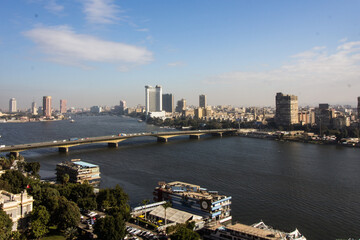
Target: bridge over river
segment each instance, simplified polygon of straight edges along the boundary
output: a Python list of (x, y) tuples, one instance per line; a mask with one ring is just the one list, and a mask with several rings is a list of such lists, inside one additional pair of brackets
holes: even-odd
[(33, 149), (46, 148), (58, 148), (60, 152), (68, 152), (70, 147), (81, 145), (99, 143), (107, 143), (109, 147), (118, 147), (118, 143), (125, 140), (130, 138), (143, 137), (147, 136), (156, 137), (158, 142), (167, 142), (169, 138), (185, 135), (187, 135), (192, 139), (199, 139), (201, 135), (210, 134), (214, 136), (221, 136), (224, 134), (230, 134), (238, 131), (235, 129), (214, 129), (210, 130), (200, 130), (178, 131), (159, 132), (143, 133), (130, 133), (115, 135), (95, 137), (77, 138), (72, 138), (65, 140), (57, 140), (45, 142), (32, 143), (16, 145), (6, 146), (1, 146), (0, 152), (8, 152), (12, 155), (18, 157), (20, 152)]

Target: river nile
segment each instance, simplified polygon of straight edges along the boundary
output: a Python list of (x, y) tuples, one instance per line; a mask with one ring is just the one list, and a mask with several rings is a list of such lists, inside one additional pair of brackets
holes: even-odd
[[(360, 149), (356, 149), (337, 146), (282, 142), (241, 137), (208, 137), (197, 140), (190, 140), (186, 137), (179, 137), (172, 139), (167, 143), (157, 143), (155, 138), (148, 137), (132, 139), (119, 143), (119, 148), (115, 149), (108, 148), (106, 144), (71, 147), (68, 154), (60, 153), (55, 149), (41, 149), (21, 153), (29, 161), (38, 161), (42, 164), (40, 173), (42, 177), (54, 175), (56, 164), (64, 160), (77, 159), (100, 165), (101, 173), (101, 187), (112, 187), (119, 183), (129, 195), (131, 205), (136, 206), (142, 199), (152, 199), (152, 191), (159, 181), (183, 181), (199, 185), (233, 197), (232, 208), (233, 220), (241, 223), (250, 224), (263, 220), (267, 224), (282, 230), (291, 231), (297, 228), (309, 239), (317, 239), (360, 238)], [(128, 117), (105, 116), (87, 117), (75, 117), (75, 124), (68, 121), (22, 123), (0, 123), (0, 145), (7, 145), (65, 139), (73, 137), (88, 137), (137, 132), (160, 131), (165, 130), (154, 126), (150, 126)]]

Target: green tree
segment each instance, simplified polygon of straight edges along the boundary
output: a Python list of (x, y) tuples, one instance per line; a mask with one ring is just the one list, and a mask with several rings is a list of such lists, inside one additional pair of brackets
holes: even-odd
[(65, 185), (59, 185), (58, 189), (60, 194), (61, 195), (74, 202), (79, 206), (79, 208), (86, 210), (92, 210), (97, 208), (96, 197), (94, 193), (94, 187), (87, 183), (80, 184), (74, 183), (69, 183)]
[(38, 174), (38, 173), (40, 169), (40, 163), (38, 162), (28, 162), (30, 163), (26, 163), (25, 167), (25, 171), (32, 175), (33, 176), (39, 175)]
[(8, 170), (2, 175), (0, 179), (7, 182), (9, 187), (9, 189), (4, 189), (12, 193), (16, 194), (21, 192), (26, 188), (30, 181), (27, 177), (24, 176), (21, 172), (14, 170)]
[(79, 224), (80, 220), (80, 212), (78, 207), (74, 202), (70, 201), (68, 201), (65, 197), (61, 196), (60, 198), (59, 196), (59, 204), (57, 209), (56, 210), (56, 215), (55, 219), (59, 230), (63, 231), (68, 228), (75, 227)]
[(130, 215), (130, 208), (128, 204), (128, 196), (119, 185), (117, 185), (112, 189), (109, 188), (103, 189), (102, 188), (97, 196), (97, 200), (98, 208), (102, 210), (103, 209), (110, 213), (114, 213), (118, 212), (119, 213), (126, 219), (128, 219)]
[(40, 205), (38, 206), (37, 206), (31, 214), (31, 222), (30, 227), (31, 225), (30, 231), (31, 235), (37, 239), (42, 237), (43, 236), (47, 233), (48, 233), (48, 224), (50, 219), (50, 215), (45, 206)]
[(106, 216), (105, 218), (101, 218), (96, 221), (94, 228), (94, 232), (98, 237), (99, 239), (108, 240), (116, 240), (125, 238), (126, 232), (124, 217), (120, 214), (115, 214), (114, 216), (110, 215)]
[(13, 223), (9, 216), (4, 211), (0, 209), (0, 240), (8, 240), (11, 235), (11, 234)]
[(183, 225), (182, 225), (171, 235), (171, 239), (174, 240), (199, 240), (200, 238), (199, 234), (190, 229)]
[(62, 178), (62, 182), (63, 184), (67, 184), (69, 182), (70, 178), (68, 174), (67, 173), (63, 175)]
[(165, 212), (164, 211), (165, 215), (164, 213), (165, 216), (165, 220), (164, 223), (166, 226), (167, 222), (167, 208), (171, 207), (172, 206), (170, 202), (167, 202), (161, 206), (163, 207)]
[(77, 228), (73, 227), (71, 227), (66, 229), (65, 228), (64, 235), (66, 239), (68, 239), (72, 240), (77, 238), (78, 234), (78, 232)]
[(151, 201), (148, 199), (143, 199), (141, 202), (142, 205), (146, 205)]

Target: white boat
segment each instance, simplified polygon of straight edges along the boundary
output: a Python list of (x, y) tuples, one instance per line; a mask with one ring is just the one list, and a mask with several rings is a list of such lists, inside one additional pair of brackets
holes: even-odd
[(71, 118), (70, 123), (74, 123), (75, 121), (76, 120), (72, 119)]

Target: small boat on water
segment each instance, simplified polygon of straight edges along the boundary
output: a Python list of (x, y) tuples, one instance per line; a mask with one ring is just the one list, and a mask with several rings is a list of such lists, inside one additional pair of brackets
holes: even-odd
[(70, 123), (74, 123), (75, 121), (76, 120), (72, 119), (71, 118)]
[(138, 121), (139, 123), (144, 121), (140, 119)]

